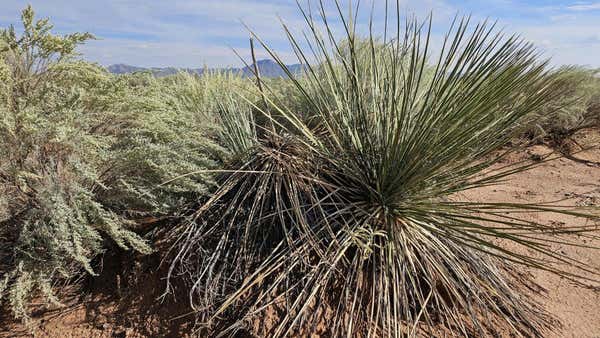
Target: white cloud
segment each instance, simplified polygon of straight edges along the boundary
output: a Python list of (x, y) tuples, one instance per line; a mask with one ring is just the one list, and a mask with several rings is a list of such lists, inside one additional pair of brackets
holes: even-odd
[(533, 42), (537, 45), (545, 52), (546, 56), (552, 56), (552, 63), (556, 65), (567, 64), (578, 64), (596, 67), (600, 66), (600, 61), (598, 57), (600, 54), (600, 35), (596, 18), (580, 17), (574, 18), (566, 17), (556, 21), (549, 25), (520, 25), (512, 27), (513, 30), (521, 32), (523, 37)]
[(568, 10), (575, 11), (583, 11), (600, 10), (600, 2), (596, 2), (594, 3), (579, 3), (571, 5), (566, 7)]
[[(61, 0), (1, 0), (3, 10), (0, 14), (0, 24), (17, 23), (20, 9), (30, 2), (41, 17), (50, 17), (58, 32), (88, 31), (96, 34), (101, 40), (90, 42), (81, 49), (86, 58), (103, 64), (124, 63), (145, 66), (165, 66), (198, 67), (205, 63), (209, 65), (240, 65), (239, 61), (229, 47), (234, 47), (247, 55), (247, 39), (249, 34), (240, 21), (244, 22), (285, 57), (290, 63), (294, 61), (277, 17), (278, 15), (297, 32), (304, 25), (293, 0), (178, 0), (168, 1), (124, 0), (85, 1)], [(499, 18), (499, 26), (510, 32), (518, 33), (540, 46), (555, 58), (555, 62), (588, 64), (600, 67), (598, 48), (598, 27), (600, 3), (596, 1), (580, 2), (553, 2), (551, 6), (536, 6), (513, 0), (491, 0), (484, 3), (473, 0), (467, 0), (460, 2), (444, 0), (401, 0), (401, 15), (415, 14), (419, 19), (433, 13), (435, 38), (445, 31), (456, 14), (473, 14), (473, 21)], [(357, 27), (364, 32), (368, 31), (367, 19), (370, 13), (370, 0), (362, 0), (362, 19)], [(375, 25), (381, 30), (383, 25), (383, 0), (374, 0)], [(327, 13), (333, 17), (337, 15), (332, 0), (325, 0)], [(337, 32), (341, 32), (339, 21), (332, 20)], [(309, 0), (299, 0), (304, 4)]]

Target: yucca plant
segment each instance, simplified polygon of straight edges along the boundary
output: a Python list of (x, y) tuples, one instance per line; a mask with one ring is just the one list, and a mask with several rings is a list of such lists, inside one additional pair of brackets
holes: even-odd
[[(515, 266), (542, 269), (579, 282), (580, 274), (567, 271), (566, 265), (597, 274), (588, 266), (550, 249), (549, 243), (559, 240), (555, 236), (575, 234), (594, 237), (596, 216), (554, 204), (523, 204), (462, 201), (456, 193), (498, 183), (513, 173), (527, 169), (531, 164), (521, 163), (507, 167), (497, 163), (507, 153), (499, 150), (519, 131), (519, 123), (556, 94), (556, 78), (532, 45), (514, 36), (505, 37), (486, 22), (472, 26), (468, 17), (454, 21), (437, 58), (430, 57), (430, 20), (424, 24), (385, 13), (386, 28), (382, 38), (359, 38), (351, 15), (345, 16), (338, 1), (335, 2), (345, 35), (341, 41), (333, 32), (322, 1), (318, 3), (317, 24), (313, 13), (299, 6), (309, 30), (301, 44), (284, 23), (283, 27), (306, 73), (300, 79), (287, 72), (306, 105), (301, 114), (266, 87), (262, 94), (268, 106), (254, 105), (273, 124), (259, 127), (270, 131), (242, 158), (221, 175), (219, 190), (184, 225), (175, 245), (170, 277), (182, 273), (191, 285), (190, 300), (208, 329), (226, 335), (242, 330), (275, 337), (323, 333), (330, 336), (388, 337), (489, 334), (504, 325), (516, 334), (538, 336), (550, 328), (547, 313), (521, 291), (524, 284), (516, 277)], [(525, 213), (557, 213), (594, 220), (583, 225), (552, 226), (520, 218)], [(258, 36), (254, 36), (285, 70), (284, 62)], [(530, 94), (516, 100), (522, 91)]]

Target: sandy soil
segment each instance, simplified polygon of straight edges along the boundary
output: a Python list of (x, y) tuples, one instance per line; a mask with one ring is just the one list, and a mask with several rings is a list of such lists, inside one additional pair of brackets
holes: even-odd
[[(507, 182), (499, 186), (488, 187), (463, 193), (462, 197), (473, 201), (506, 202), (542, 202), (564, 200), (557, 203), (561, 205), (600, 206), (600, 167), (590, 163), (579, 162), (569, 159), (561, 158), (544, 164), (530, 170), (511, 176)], [(559, 332), (546, 335), (547, 337), (600, 338), (600, 284), (595, 283), (585, 286), (577, 285), (565, 279), (547, 272), (528, 271), (534, 276), (534, 280), (547, 291), (532, 296), (553, 316), (560, 322)], [(600, 250), (553, 244), (551, 249), (565, 253), (571, 257), (585, 263), (600, 271)], [(546, 214), (527, 215), (527, 217), (546, 224), (569, 225), (583, 221), (560, 215)], [(533, 146), (511, 158), (510, 161), (522, 160), (527, 157), (535, 158), (552, 151), (544, 146)], [(600, 140), (600, 134), (596, 131), (576, 135), (577, 142), (584, 146), (598, 144)], [(577, 159), (594, 162), (600, 161), (600, 149), (591, 149), (574, 155)], [(575, 237), (573, 242), (583, 245), (600, 247), (600, 240)], [(598, 279), (591, 274), (584, 274), (584, 276)]]
[[(59, 338), (82, 337), (174, 337), (190, 336), (191, 320), (186, 305), (188, 299), (180, 299), (177, 303), (173, 298), (159, 299), (164, 290), (164, 282), (160, 279), (164, 272), (156, 269), (158, 256), (140, 258), (123, 253), (116, 257), (106, 257), (103, 261), (105, 266), (102, 275), (86, 285), (87, 295), (82, 299), (69, 300), (69, 307), (35, 315), (32, 322), (27, 326), (11, 321), (9, 315), (0, 313), (0, 337), (54, 337)], [(566, 200), (560, 204), (588, 206), (600, 206), (600, 166), (564, 158), (543, 164), (531, 170), (513, 176), (503, 185), (480, 189), (461, 194), (461, 198), (477, 201), (512, 201), (516, 202)], [(546, 291), (533, 296), (561, 323), (560, 332), (547, 335), (549, 337), (600, 338), (600, 285), (580, 286), (551, 274), (532, 270), (534, 278)], [(600, 271), (600, 251), (555, 244), (552, 249), (566, 252), (573, 258), (586, 262)], [(537, 157), (550, 151), (546, 146), (533, 146), (510, 158), (508, 162)], [(534, 214), (526, 216), (555, 224), (572, 224), (573, 220), (563, 216)], [(600, 133), (595, 131), (580, 134), (575, 138), (580, 145), (599, 144)], [(593, 149), (576, 154), (577, 158), (589, 161), (600, 161), (600, 150)], [(575, 238), (576, 243), (600, 247), (600, 240), (591, 240), (583, 238)]]

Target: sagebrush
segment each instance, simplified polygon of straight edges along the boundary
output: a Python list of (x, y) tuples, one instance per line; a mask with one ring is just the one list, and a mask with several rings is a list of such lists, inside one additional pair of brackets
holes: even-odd
[[(239, 77), (231, 74), (216, 74), (200, 77), (183, 74), (167, 79), (159, 79), (144, 73), (121, 76), (110, 75), (104, 68), (81, 60), (76, 53), (75, 47), (94, 37), (86, 32), (62, 36), (52, 35), (52, 26), (47, 19), (35, 20), (33, 9), (29, 7), (22, 12), (23, 34), (17, 35), (13, 26), (0, 32), (1, 51), (0, 128), (0, 299), (4, 299), (17, 317), (27, 317), (28, 301), (41, 294), (56, 304), (52, 285), (76, 280), (82, 270), (95, 274), (91, 261), (111, 243), (146, 254), (152, 250), (150, 241), (136, 232), (138, 220), (145, 218), (175, 218), (191, 202), (206, 194), (214, 184), (213, 175), (199, 171), (217, 168), (232, 155), (221, 125), (219, 112), (228, 99), (233, 100), (227, 89), (230, 85), (247, 86)], [(165, 183), (178, 175), (182, 178)], [(243, 109), (241, 99), (236, 109)]]

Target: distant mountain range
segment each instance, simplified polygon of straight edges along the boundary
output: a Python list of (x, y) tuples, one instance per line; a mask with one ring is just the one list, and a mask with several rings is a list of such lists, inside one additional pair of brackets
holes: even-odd
[[(123, 64), (114, 64), (107, 67), (107, 69), (110, 73), (117, 74), (125, 74), (143, 71), (150, 71), (156, 76), (161, 77), (175, 74), (182, 71), (191, 73), (192, 74), (202, 74), (206, 71), (219, 71), (240, 72), (244, 77), (253, 76), (253, 65), (240, 68), (177, 68), (173, 67), (155, 68), (147, 68), (134, 66)], [(270, 78), (285, 77), (287, 76), (283, 69), (274, 61), (269, 59), (256, 61), (261, 76)], [(285, 66), (294, 74), (297, 74), (301, 72), (302, 67), (299, 63)]]

